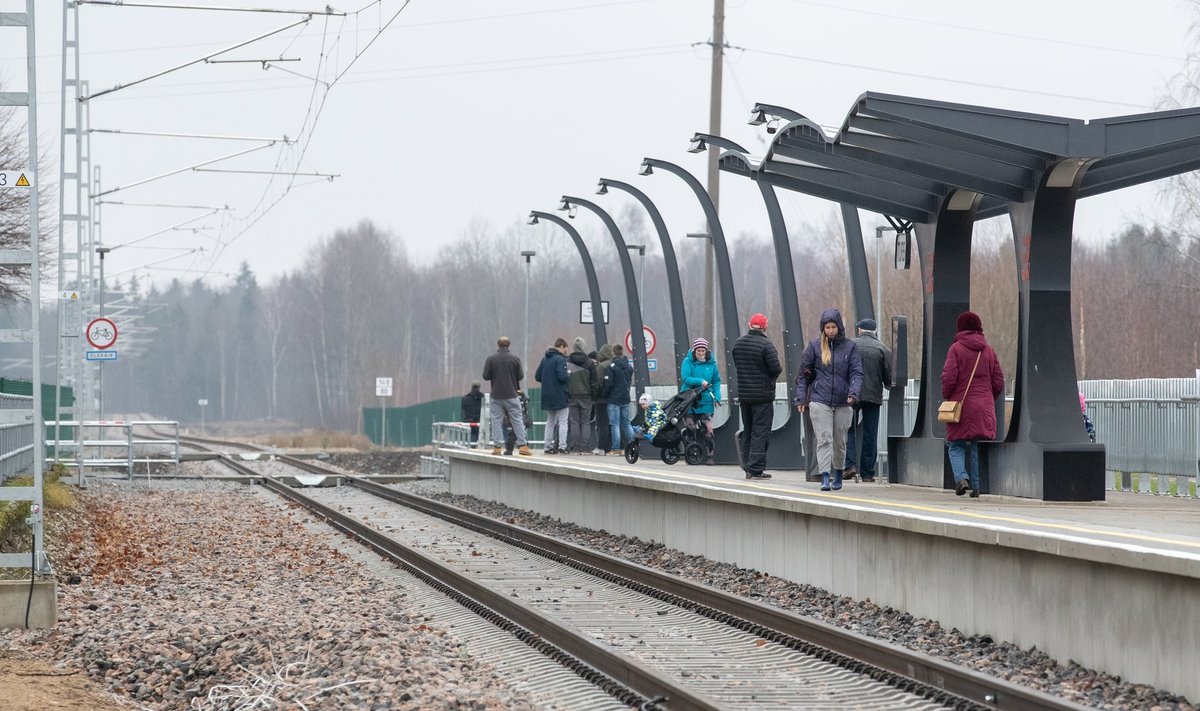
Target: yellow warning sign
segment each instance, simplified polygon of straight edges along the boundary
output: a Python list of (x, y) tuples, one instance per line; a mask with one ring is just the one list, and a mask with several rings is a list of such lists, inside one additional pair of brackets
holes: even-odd
[(23, 172), (14, 184), (18, 187), (28, 187), (31, 185)]
[(6, 170), (0, 169), (0, 189), (7, 188), (32, 188), (31, 180), (25, 169), (15, 170)]

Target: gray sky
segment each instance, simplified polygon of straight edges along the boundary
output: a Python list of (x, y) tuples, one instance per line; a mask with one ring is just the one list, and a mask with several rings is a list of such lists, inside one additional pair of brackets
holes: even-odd
[[(261, 175), (189, 172), (111, 194), (111, 201), (229, 205), (234, 211), (193, 224), (213, 226), (203, 233), (175, 231), (114, 252), (107, 265), (110, 275), (202, 245), (205, 251), (161, 264), (197, 272), (154, 271), (155, 281), (207, 271), (232, 272), (243, 259), (264, 279), (298, 266), (312, 243), (366, 217), (397, 233), (415, 258), (425, 259), (480, 220), (500, 230), (518, 224), (530, 209), (553, 209), (561, 193), (590, 195), (599, 176), (629, 180), (655, 199), (675, 235), (704, 228), (700, 210), (682, 183), (669, 175), (635, 176), (643, 155), (672, 160), (704, 177), (705, 157), (684, 152), (691, 133), (708, 128), (709, 47), (712, 5), (708, 0), (413, 0), (368, 48), (366, 44), (403, 3), (389, 0), (349, 18), (321, 18), (225, 56), (232, 58), (301, 58), (264, 71), (259, 64), (200, 64), (91, 101), (92, 128), (304, 138), (305, 150), (269, 148), (211, 167), (269, 171), (278, 161), (299, 171), (341, 174), (334, 182), (304, 177), (270, 212), (260, 210), (283, 192)], [(767, 136), (745, 123), (754, 100), (791, 106), (834, 132), (858, 95), (870, 90), (1084, 119), (1152, 111), (1167, 82), (1182, 66), (1192, 6), (1178, 0), (1147, 0), (1135, 6), (1114, 0), (1012, 0), (1003, 3), (768, 0), (729, 0), (722, 133), (761, 154)], [(135, 80), (299, 20), (296, 16), (83, 5), (81, 11), (82, 71), (93, 92)], [(106, 190), (256, 145), (250, 143), (94, 135), (93, 154)], [(46, 151), (58, 156), (61, 2), (39, 1), (39, 118)], [(1083, 201), (1077, 214), (1077, 232), (1096, 239), (1156, 209), (1152, 185)], [(108, 204), (102, 213), (104, 242), (119, 244), (203, 213)], [(769, 233), (760, 197), (748, 180), (722, 178), (721, 211), (726, 234)], [(789, 225), (825, 222), (835, 209), (827, 202), (788, 195), (783, 201)], [(24, 84), (19, 33), (0, 33), (0, 76), (11, 86)], [(305, 9), (323, 7), (325, 0), (194, 0), (194, 4)], [(321, 104), (322, 85), (282, 70), (329, 79), (342, 74)], [(24, 2), (0, 0), (0, 10), (23, 10)], [(596, 199), (619, 212), (621, 196)], [(354, 11), (363, 3), (333, 3), (338, 9)]]

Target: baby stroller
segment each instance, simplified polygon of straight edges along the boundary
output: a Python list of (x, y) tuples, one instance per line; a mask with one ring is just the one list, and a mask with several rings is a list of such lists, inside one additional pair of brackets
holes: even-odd
[[(699, 399), (702, 390), (697, 387), (679, 392), (662, 406), (666, 421), (649, 442), (660, 449), (660, 456), (663, 462), (669, 465), (675, 464), (682, 455), (687, 463), (693, 465), (701, 463), (707, 456), (706, 447), (697, 440), (697, 431), (695, 421), (689, 412)], [(636, 463), (640, 457), (640, 443), (643, 436), (639, 436), (625, 446), (624, 455), (627, 462)]]

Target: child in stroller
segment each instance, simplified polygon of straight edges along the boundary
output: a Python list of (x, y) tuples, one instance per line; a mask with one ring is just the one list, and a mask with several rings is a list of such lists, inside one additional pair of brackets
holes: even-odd
[(664, 463), (671, 465), (677, 462), (682, 455), (688, 464), (697, 465), (708, 456), (704, 446), (697, 441), (697, 427), (694, 419), (689, 413), (703, 391), (699, 388), (691, 388), (678, 393), (663, 405), (659, 405), (646, 393), (639, 398), (639, 405), (645, 412), (644, 416), (645, 426), (636, 430), (634, 439), (626, 445), (624, 452), (626, 462), (635, 463), (640, 459), (640, 443), (644, 439), (660, 449), (660, 457)]

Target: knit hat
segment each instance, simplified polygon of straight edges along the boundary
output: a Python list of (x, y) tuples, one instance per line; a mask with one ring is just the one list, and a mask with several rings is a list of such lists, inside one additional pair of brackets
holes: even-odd
[(642, 393), (644, 394), (640, 395), (638, 401), (639, 405), (648, 405), (652, 400), (651, 396), (646, 393)]
[(709, 342), (704, 338), (701, 337), (694, 340), (691, 347), (693, 351), (698, 348), (710, 349)]
[(581, 337), (575, 337), (574, 342), (573, 349), (575, 352), (584, 353), (586, 352), (586, 345), (585, 340)]
[(956, 324), (957, 331), (976, 331), (981, 332), (983, 331), (981, 319), (976, 313), (967, 310), (958, 316)]
[(756, 313), (749, 319), (749, 327), (753, 329), (762, 330), (766, 329), (768, 324), (767, 317), (761, 313)]
[(873, 331), (877, 330), (877, 324), (875, 320), (870, 318), (865, 318), (856, 323), (857, 328), (867, 331)]
[(473, 381), (472, 380), (471, 387), (473, 388), (477, 388), (481, 387), (481, 382), (477, 380)]

